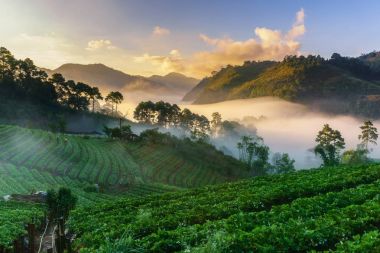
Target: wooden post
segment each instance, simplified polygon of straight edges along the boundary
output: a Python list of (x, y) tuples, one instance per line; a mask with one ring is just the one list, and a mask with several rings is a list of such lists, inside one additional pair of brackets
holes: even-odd
[(66, 238), (66, 245), (67, 253), (73, 253), (71, 245), (71, 239), (70, 238)]
[(29, 253), (35, 253), (35, 224), (28, 224), (28, 230), (29, 246)]
[(60, 237), (58, 236), (59, 237), (55, 238), (55, 244), (57, 253), (63, 253), (63, 250), (62, 249)]
[(61, 218), (59, 220), (59, 237), (62, 250), (63, 253), (63, 251), (66, 247), (65, 246), (65, 236), (64, 232), (65, 232), (64, 224), (64, 220), (65, 219)]
[(20, 239), (16, 239), (18, 240), (14, 240), (13, 245), (14, 253), (22, 253), (22, 248)]

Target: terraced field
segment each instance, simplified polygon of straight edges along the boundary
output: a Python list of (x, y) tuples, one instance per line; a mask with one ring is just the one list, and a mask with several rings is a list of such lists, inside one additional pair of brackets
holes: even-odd
[(9, 163), (0, 163), (0, 196), (15, 194), (29, 194), (33, 191), (45, 191), (52, 188), (69, 187), (78, 198), (80, 204), (91, 204), (95, 202), (114, 199), (114, 197), (108, 194), (104, 194), (84, 191), (84, 188), (90, 184), (78, 180), (74, 180), (68, 177), (53, 176), (48, 172), (43, 172), (33, 169), (29, 169), (25, 167), (17, 167)]
[(324, 168), (281, 175), (258, 177), (253, 179), (167, 194), (136, 199), (121, 199), (110, 203), (81, 208), (74, 211), (69, 222), (70, 229), (77, 234), (76, 247), (84, 252), (248, 252), (380, 252), (380, 164), (372, 166)]
[(136, 160), (138, 165), (141, 169), (142, 174), (145, 179), (152, 182), (158, 182), (183, 187), (195, 187), (224, 182), (228, 181), (229, 178), (221, 175), (215, 170), (210, 169), (201, 165), (195, 165), (179, 156), (170, 148), (163, 146), (158, 147), (153, 145), (149, 146), (136, 144), (131, 144), (126, 147), (131, 156)]
[[(160, 183), (180, 187), (194, 187), (223, 182), (233, 179), (221, 174), (216, 167), (212, 167), (212, 162), (205, 165), (182, 156), (171, 147), (152, 145), (129, 143), (99, 137), (95, 137), (55, 134), (48, 132), (4, 125), (0, 125), (0, 162), (12, 164), (18, 168), (24, 168), (41, 173), (49, 173), (54, 177), (73, 180), (85, 181), (89, 183), (95, 183), (105, 186), (119, 186), (124, 189), (134, 186)], [(218, 160), (223, 160), (224, 156), (220, 154)]]
[(82, 137), (67, 135), (59, 135), (43, 131), (26, 129), (10, 126), (0, 126), (0, 160), (12, 163), (19, 167), (25, 167), (42, 171), (46, 171), (56, 175), (67, 176), (74, 179), (79, 179), (102, 184), (126, 184), (132, 180), (141, 178), (137, 165), (133, 161), (133, 159), (129, 159), (128, 154), (119, 142), (108, 141), (98, 138), (90, 138), (86, 139)]

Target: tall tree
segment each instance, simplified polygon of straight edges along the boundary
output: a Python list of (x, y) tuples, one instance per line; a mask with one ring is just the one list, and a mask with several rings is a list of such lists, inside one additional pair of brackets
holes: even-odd
[(341, 150), (345, 148), (345, 143), (344, 139), (341, 134), (338, 130), (334, 130), (327, 124), (325, 124), (322, 130), (318, 132), (316, 139), (317, 145), (314, 149), (315, 154), (319, 155), (322, 158), (324, 166), (335, 166), (339, 164), (340, 158), (340, 154)]
[(237, 143), (237, 147), (239, 151), (239, 157), (242, 162), (244, 162), (253, 173), (255, 175), (262, 175), (266, 174), (269, 167), (268, 161), (269, 157), (269, 147), (265, 146), (261, 137), (253, 136), (242, 136), (241, 141)]
[(286, 153), (280, 154), (282, 153), (275, 153), (272, 158), (272, 168), (274, 173), (277, 174), (283, 174), (293, 172), (295, 171), (295, 167), (294, 166), (295, 160), (290, 158), (288, 154)]
[(98, 87), (92, 87), (89, 91), (88, 93), (90, 98), (92, 101), (92, 112), (94, 112), (95, 104), (95, 100), (103, 100), (103, 98), (100, 92)]
[(358, 137), (361, 142), (360, 145), (368, 152), (369, 152), (368, 145), (371, 143), (375, 145), (377, 145), (377, 141), (378, 137), (377, 129), (370, 120), (366, 120), (360, 128), (362, 131), (362, 132)]
[(221, 127), (222, 123), (222, 117), (220, 113), (219, 112), (216, 112), (212, 113), (212, 118), (210, 122), (211, 124), (211, 131), (214, 136), (218, 136), (218, 133)]
[(124, 99), (122, 94), (120, 92), (116, 91), (112, 91), (105, 97), (106, 102), (110, 102), (112, 105), (112, 115), (113, 113), (113, 105), (115, 104), (115, 111), (117, 114), (117, 105), (121, 103), (123, 100)]

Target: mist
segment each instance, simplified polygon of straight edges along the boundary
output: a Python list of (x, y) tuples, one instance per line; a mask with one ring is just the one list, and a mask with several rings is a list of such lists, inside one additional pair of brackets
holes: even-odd
[[(338, 115), (334, 116), (312, 110), (302, 105), (271, 97), (263, 98), (243, 99), (211, 104), (197, 105), (178, 103), (182, 109), (187, 108), (196, 113), (205, 115), (210, 119), (213, 112), (219, 112), (222, 116), (224, 120), (232, 120), (237, 121), (260, 136), (264, 138), (265, 144), (269, 146), (272, 154), (276, 152), (287, 153), (296, 161), (295, 165), (297, 169), (304, 168), (318, 167), (321, 163), (320, 159), (313, 154), (310, 150), (316, 145), (315, 138), (319, 130), (321, 130), (324, 124), (330, 124), (331, 127), (340, 131), (345, 139), (346, 145), (346, 149), (355, 149), (358, 142), (358, 136), (360, 133), (360, 127), (365, 119), (352, 116), (342, 115)], [(224, 145), (236, 157), (236, 139), (230, 139), (228, 140), (214, 140), (213, 143), (220, 148)], [(380, 148), (377, 146), (370, 146), (374, 149), (369, 156), (376, 158), (380, 157)], [(131, 102), (124, 106), (132, 113), (128, 118), (133, 118), (133, 111), (137, 102)], [(373, 121), (374, 125), (380, 129), (380, 121)]]
[[(359, 142), (357, 137), (360, 133), (360, 125), (362, 125), (364, 119), (356, 117), (344, 115), (333, 116), (311, 110), (304, 106), (298, 104), (285, 101), (277, 98), (267, 97), (261, 98), (236, 100), (219, 103), (203, 105), (182, 105), (197, 113), (200, 113), (210, 117), (213, 111), (219, 111), (225, 120), (236, 120), (248, 127), (251, 121), (247, 120), (247, 116), (258, 118), (253, 123), (258, 135), (264, 138), (265, 144), (269, 146), (272, 153), (277, 152), (286, 152), (296, 161), (296, 168), (307, 168), (320, 166), (321, 161), (309, 150), (315, 146), (315, 138), (319, 130), (321, 130), (324, 124), (329, 124), (334, 129), (338, 129), (342, 134), (346, 143), (346, 149), (354, 149)], [(373, 150), (371, 157), (380, 157), (380, 148), (376, 146), (372, 146)], [(380, 126), (380, 121), (375, 121), (374, 124), (378, 129)]]

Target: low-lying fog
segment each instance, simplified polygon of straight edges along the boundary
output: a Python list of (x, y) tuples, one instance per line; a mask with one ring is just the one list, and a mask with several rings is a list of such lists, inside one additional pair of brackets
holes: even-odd
[[(338, 129), (342, 134), (346, 142), (346, 149), (355, 148), (358, 143), (358, 137), (363, 119), (350, 116), (333, 116), (308, 110), (307, 108), (301, 105), (289, 102), (276, 98), (268, 97), (262, 98), (236, 100), (204, 105), (179, 104), (181, 108), (188, 108), (195, 113), (202, 114), (210, 118), (213, 112), (220, 112), (224, 120), (235, 120), (245, 124), (252, 123), (252, 120), (247, 120), (247, 117), (252, 116), (256, 118), (265, 117), (253, 123), (258, 135), (264, 138), (264, 142), (269, 146), (272, 152), (285, 152), (295, 159), (297, 168), (306, 168), (319, 166), (320, 162), (310, 150), (315, 146), (315, 138), (319, 130), (321, 130), (324, 124), (329, 124), (334, 129)], [(129, 111), (128, 118), (132, 118), (134, 107), (137, 103), (131, 102), (123, 108)], [(374, 145), (371, 157), (380, 157), (380, 148)], [(226, 146), (233, 151), (236, 147), (236, 143), (228, 143)], [(375, 121), (374, 125), (380, 129), (380, 121)], [(172, 100), (171, 102), (177, 102)]]

